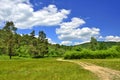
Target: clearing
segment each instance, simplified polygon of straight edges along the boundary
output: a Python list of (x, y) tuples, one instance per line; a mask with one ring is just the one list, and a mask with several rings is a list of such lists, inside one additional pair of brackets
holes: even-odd
[(84, 69), (81, 67), (79, 65), (68, 62), (66, 62), (56, 61), (56, 58), (46, 58), (36, 59), (24, 58), (26, 59), (22, 58), (18, 58), (14, 57), (10, 60), (9, 58), (6, 59), (5, 57), (1, 57), (0, 60), (0, 80), (98, 80), (98, 77), (96, 75), (89, 71)]

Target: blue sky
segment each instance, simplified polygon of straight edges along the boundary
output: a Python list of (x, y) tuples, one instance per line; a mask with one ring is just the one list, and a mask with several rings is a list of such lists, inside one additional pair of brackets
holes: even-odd
[(120, 26), (120, 4), (119, 6), (120, 0), (0, 0), (0, 5), (4, 7), (0, 7), (0, 23), (1, 29), (4, 25), (3, 24), (4, 21), (11, 21), (11, 20), (15, 22), (15, 25), (18, 29), (18, 31), (16, 31), (20, 34), (28, 34), (33, 30), (37, 31), (36, 32), (36, 36), (38, 35), (37, 33), (42, 30), (45, 32), (49, 41), (49, 42), (54, 44), (57, 43), (67, 45), (74, 45), (79, 44), (90, 41), (90, 37), (93, 36), (97, 38), (97, 40), (112, 41), (119, 42), (120, 40), (120, 36), (119, 32)]

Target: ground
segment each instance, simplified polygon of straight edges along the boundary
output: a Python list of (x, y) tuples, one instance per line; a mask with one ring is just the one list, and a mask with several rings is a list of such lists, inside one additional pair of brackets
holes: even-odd
[(42, 58), (38, 59), (26, 58), (12, 57), (11, 61), (9, 58), (10, 57), (6, 57), (0, 56), (0, 80), (120, 80), (120, 59), (89, 59), (71, 60), (66, 60), (59, 58)]
[(3, 58), (5, 59), (2, 59), (1, 57), (0, 64), (0, 80), (98, 80), (97, 76), (91, 72), (84, 69), (80, 66), (76, 64), (68, 62), (65, 62), (57, 61), (56, 58), (49, 58), (33, 59), (26, 59), (20, 58), (22, 59), (16, 58), (13, 57), (10, 61), (9, 57), (8, 59)]
[(86, 63), (88, 62), (83, 62), (72, 60), (68, 60), (56, 59), (59, 61), (65, 61), (75, 63), (81, 66), (85, 69), (89, 71), (90, 71), (98, 76), (100, 80), (120, 80), (120, 71), (115, 70), (103, 67), (95, 65), (96, 64)]

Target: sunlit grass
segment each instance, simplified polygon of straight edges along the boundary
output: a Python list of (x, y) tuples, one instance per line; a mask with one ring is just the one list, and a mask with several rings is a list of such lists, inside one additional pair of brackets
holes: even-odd
[(83, 59), (79, 61), (83, 61), (88, 62), (101, 66), (106, 67), (113, 69), (118, 70), (120, 71), (120, 59)]
[(73, 63), (65, 62), (56, 61), (56, 59), (52, 58), (35, 59), (22, 59), (14, 58), (11, 60), (7, 59), (7, 60), (2, 59), (2, 61), (0, 58), (0, 80), (98, 80), (98, 78), (92, 73), (83, 69), (83, 68), (78, 65)]

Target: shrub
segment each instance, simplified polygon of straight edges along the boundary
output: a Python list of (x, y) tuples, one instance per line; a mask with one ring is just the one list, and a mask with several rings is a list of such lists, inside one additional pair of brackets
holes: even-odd
[(78, 52), (76, 51), (68, 51), (64, 54), (64, 58), (67, 59), (80, 59), (80, 56)]
[(79, 59), (83, 58), (88, 59), (99, 59), (112, 58), (120, 58), (120, 53), (117, 49), (117, 47), (113, 46), (115, 47), (110, 48), (106, 50), (99, 50), (93, 51), (88, 49), (84, 49), (81, 51), (68, 51), (64, 54), (64, 58), (67, 59)]
[(19, 47), (21, 48), (16, 49), (16, 54), (20, 55), (18, 56), (21, 57), (26, 57), (30, 56), (30, 50), (29, 46), (25, 45), (21, 46)]
[(2, 46), (0, 46), (0, 55), (8, 53), (7, 52), (7, 48)]
[(59, 57), (63, 56), (63, 55), (65, 52), (65, 50), (61, 49), (56, 49), (58, 50), (53, 49), (49, 49), (48, 56), (53, 57)]

